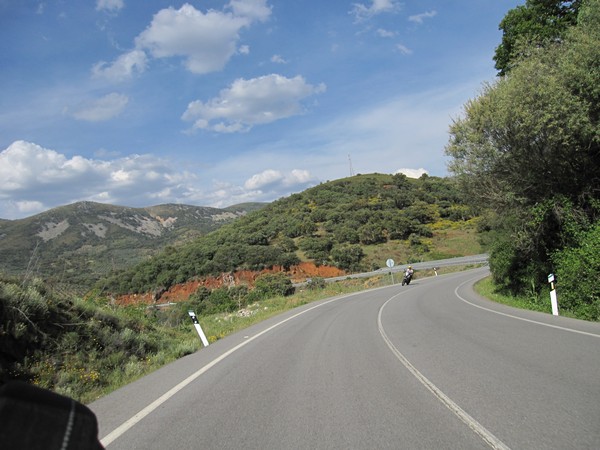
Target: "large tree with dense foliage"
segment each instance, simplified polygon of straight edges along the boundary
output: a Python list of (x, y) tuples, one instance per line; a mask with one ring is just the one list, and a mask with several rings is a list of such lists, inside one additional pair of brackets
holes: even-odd
[(496, 49), (494, 58), (499, 75), (505, 75), (522, 58), (530, 53), (533, 49), (551, 44), (561, 40), (566, 30), (575, 24), (581, 0), (568, 1), (558, 0), (527, 0), (525, 4), (510, 10), (503, 19), (499, 26), (503, 33), (502, 42)]
[(495, 213), (488, 224), (495, 236), (491, 257), (491, 266), (495, 281), (516, 293), (532, 288), (537, 291), (544, 284), (547, 273), (553, 269), (552, 256), (579, 243), (578, 236), (597, 222), (600, 215), (600, 0), (584, 0), (581, 6), (577, 24), (564, 33), (564, 39), (542, 48), (531, 49), (530, 55), (494, 84), (485, 86), (480, 96), (466, 104), (464, 116), (451, 125), (451, 136), (446, 151), (451, 158), (449, 169), (459, 176), (470, 198), (481, 207), (491, 207)]

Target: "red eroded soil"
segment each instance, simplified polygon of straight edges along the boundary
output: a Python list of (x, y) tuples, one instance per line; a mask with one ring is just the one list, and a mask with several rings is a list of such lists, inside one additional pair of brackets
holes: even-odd
[[(230, 285), (241, 285), (253, 286), (255, 279), (260, 275), (266, 273), (274, 273), (283, 271), (282, 267), (274, 267), (273, 269), (260, 271), (242, 271), (225, 274), (219, 277), (206, 277), (185, 283), (175, 285), (161, 295), (157, 302), (163, 303), (184, 301), (201, 286), (213, 289)], [(314, 277), (331, 278), (329, 277), (343, 276), (346, 272), (335, 267), (325, 266), (317, 266), (313, 263), (308, 262), (304, 262), (292, 267), (286, 273), (294, 283), (305, 281), (309, 278)], [(116, 298), (116, 303), (120, 305), (137, 304), (154, 304), (153, 293), (140, 294), (123, 295)]]

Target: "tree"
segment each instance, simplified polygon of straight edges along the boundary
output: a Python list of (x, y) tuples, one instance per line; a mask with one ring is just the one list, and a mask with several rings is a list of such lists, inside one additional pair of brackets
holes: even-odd
[(258, 276), (255, 282), (255, 287), (253, 293), (256, 298), (263, 299), (276, 296), (288, 296), (294, 293), (295, 289), (290, 280), (282, 273), (269, 273)]
[(531, 282), (538, 290), (550, 266), (551, 254), (572, 244), (573, 228), (583, 231), (598, 220), (600, 191), (600, 106), (600, 0), (588, 0), (582, 4), (577, 25), (565, 32), (563, 40), (531, 53), (511, 70), (511, 74), (484, 88), (480, 96), (466, 104), (464, 117), (454, 122), (446, 152), (452, 158), (448, 168), (461, 179), (463, 188), (477, 207), (493, 209), (500, 218), (495, 227), (499, 243), (491, 250), (491, 268), (497, 282), (515, 292), (523, 291)]
[(386, 241), (386, 237), (384, 233), (383, 225), (381, 222), (373, 220), (360, 227), (358, 231), (360, 243), (367, 245), (371, 245), (381, 243)]
[(361, 261), (364, 256), (364, 253), (360, 245), (343, 245), (339, 246), (334, 246), (331, 252), (332, 259), (337, 266), (345, 270), (356, 271), (361, 270)]
[(314, 260), (318, 264), (325, 263), (329, 258), (329, 254), (333, 245), (333, 241), (329, 238), (315, 237), (307, 237), (300, 241), (299, 246), (302, 251), (305, 252), (306, 256)]
[[(492, 205), (497, 208), (506, 205), (513, 207), (515, 203), (531, 205), (560, 193), (576, 201), (597, 196), (599, 181), (598, 166), (600, 162), (598, 120), (600, 93), (600, 72), (587, 61), (600, 61), (600, 35), (592, 30), (600, 26), (600, 18), (596, 17), (584, 28), (590, 31), (579, 39), (533, 56), (525, 62), (507, 78), (485, 87), (482, 95), (466, 104), (464, 118), (454, 122), (451, 128), (451, 138), (445, 152), (452, 158), (449, 164), (450, 171), (461, 176), (470, 198), (476, 198), (483, 205)], [(589, 2), (595, 11), (600, 8), (598, 0)]]
[(507, 74), (518, 62), (522, 57), (527, 55), (534, 49), (561, 40), (567, 29), (575, 24), (581, 0), (568, 1), (556, 0), (527, 0), (525, 4), (510, 10), (500, 23), (499, 29), (503, 31), (502, 43), (496, 48), (494, 59), (496, 63), (495, 68), (499, 71), (498, 75), (502, 76)]
[(600, 285), (597, 280), (600, 272), (600, 223), (596, 223), (592, 229), (580, 235), (579, 244), (558, 252), (552, 257), (556, 267), (560, 308), (569, 310), (578, 316), (590, 320), (600, 320)]

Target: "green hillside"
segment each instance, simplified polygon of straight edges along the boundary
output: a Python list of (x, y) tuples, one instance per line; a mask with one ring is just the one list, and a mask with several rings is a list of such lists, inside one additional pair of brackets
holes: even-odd
[(203, 276), (214, 276), (239, 270), (260, 270), (278, 265), (286, 269), (302, 261), (311, 261), (318, 265), (330, 265), (352, 272), (382, 268), (386, 259), (390, 257), (401, 263), (480, 253), (473, 211), (466, 205), (454, 179), (424, 176), (419, 179), (410, 179), (403, 175), (370, 174), (356, 176), (324, 183), (300, 193), (276, 201), (264, 207), (187, 244), (168, 249), (140, 264), (100, 281), (98, 286), (115, 294), (148, 292), (160, 287), (165, 288)]
[[(147, 292), (207, 275), (216, 275), (241, 269), (258, 270), (276, 265), (288, 267), (304, 260), (339, 267), (351, 272), (383, 267), (387, 258), (394, 258), (398, 263), (480, 253), (474, 215), (464, 204), (454, 179), (422, 176), (418, 181), (399, 175), (372, 174), (328, 182), (257, 209), (203, 236), (181, 241), (179, 245), (163, 247), (158, 254), (98, 282), (100, 289), (92, 290), (82, 299), (34, 276), (22, 278), (0, 276), (0, 381), (18, 378), (87, 401), (198, 348), (198, 340), (189, 330), (188, 308), (206, 318), (208, 338), (213, 341), (235, 330), (307, 301), (365, 288), (388, 280), (383, 276), (375, 277), (368, 285), (356, 280), (325, 284), (322, 279), (314, 279), (297, 293), (285, 272), (258, 276), (253, 287), (243, 285), (211, 289), (201, 287), (187, 299), (168, 308), (149, 308), (144, 304), (121, 307), (114, 305), (109, 294)], [(117, 210), (120, 225), (140, 224), (140, 210)], [(109, 218), (110, 206), (88, 205), (95, 212), (76, 223), (89, 224), (100, 216)], [(172, 206), (162, 206), (150, 212), (154, 217), (173, 216)], [(74, 227), (74, 216), (59, 216), (53, 211), (54, 224), (66, 219)], [(80, 204), (76, 211), (69, 207), (58, 211), (83, 217)], [(239, 310), (250, 311), (248, 317), (234, 314)], [(54, 235), (69, 236), (67, 230)]]

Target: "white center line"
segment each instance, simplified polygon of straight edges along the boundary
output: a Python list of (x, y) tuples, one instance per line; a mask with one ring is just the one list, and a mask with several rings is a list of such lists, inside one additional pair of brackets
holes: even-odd
[(511, 450), (507, 446), (453, 401), (434, 384), (419, 371), (412, 364), (393, 344), (386, 334), (381, 320), (383, 310), (388, 303), (401, 294), (397, 294), (386, 301), (381, 307), (378, 314), (378, 325), (379, 331), (383, 339), (392, 352), (397, 358), (409, 371), (413, 376), (431, 392), (451, 411), (480, 437), (492, 448), (498, 450)]

